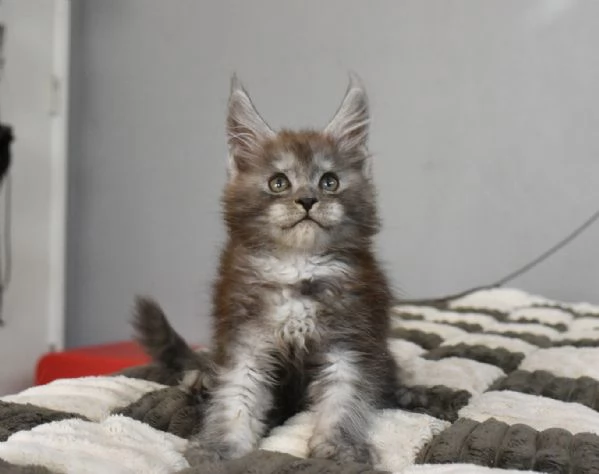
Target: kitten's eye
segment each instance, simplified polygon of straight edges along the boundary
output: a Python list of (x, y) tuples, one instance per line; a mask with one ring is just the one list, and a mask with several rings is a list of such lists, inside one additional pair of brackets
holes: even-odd
[(339, 186), (339, 181), (336, 175), (332, 173), (325, 173), (322, 177), (319, 184), (322, 189), (326, 191), (333, 192), (337, 190)]
[(280, 193), (284, 191), (290, 187), (290, 183), (287, 177), (284, 174), (280, 173), (275, 175), (270, 179), (269, 183), (269, 188), (272, 192), (276, 193)]

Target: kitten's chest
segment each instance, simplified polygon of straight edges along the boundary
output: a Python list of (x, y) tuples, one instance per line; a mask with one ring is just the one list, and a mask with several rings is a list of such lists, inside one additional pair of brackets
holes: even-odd
[(280, 259), (271, 258), (259, 260), (256, 266), (263, 284), (264, 319), (276, 339), (280, 342), (299, 347), (304, 347), (309, 340), (318, 337), (322, 324), (320, 316), (326, 304), (326, 286), (324, 282), (342, 280), (347, 274), (349, 270), (343, 263), (333, 260), (321, 258), (298, 258)]
[(321, 304), (314, 298), (301, 295), (295, 287), (284, 287), (277, 289), (272, 289), (265, 296), (264, 317), (268, 327), (272, 330), (274, 338), (283, 343), (301, 347), (305, 346), (306, 342), (317, 335), (319, 327), (319, 320), (318, 316), (321, 310)]

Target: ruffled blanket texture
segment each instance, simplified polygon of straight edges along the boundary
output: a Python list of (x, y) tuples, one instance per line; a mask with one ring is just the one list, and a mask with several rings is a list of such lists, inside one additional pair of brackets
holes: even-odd
[(369, 437), (375, 465), (344, 464), (307, 458), (307, 442), (315, 425), (311, 412), (300, 413), (268, 434), (261, 442), (260, 448), (244, 458), (191, 469), (183, 456), (188, 437), (200, 426), (203, 407), (192, 394), (171, 383), (174, 377), (159, 366), (138, 367), (113, 376), (60, 380), (0, 399), (0, 473), (207, 473), (373, 473), (383, 471), (410, 474), (506, 473), (511, 472), (599, 473), (599, 306), (556, 302), (513, 289), (480, 290), (456, 299), (428, 305), (397, 305), (393, 310), (393, 336), (389, 344), (401, 366), (406, 386), (397, 391), (398, 409), (379, 411), (372, 420)]

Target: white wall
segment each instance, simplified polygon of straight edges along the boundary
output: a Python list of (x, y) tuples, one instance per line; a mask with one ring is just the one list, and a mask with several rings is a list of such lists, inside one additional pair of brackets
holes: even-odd
[[(224, 180), (224, 114), (230, 73), (238, 71), (266, 119), (274, 125), (323, 125), (335, 110), (345, 88), (347, 69), (361, 74), (370, 90), (374, 114), (372, 144), (385, 227), (380, 239), (381, 253), (396, 285), (411, 297), (440, 295), (492, 281), (537, 255), (590, 215), (599, 202), (599, 138), (599, 54), (599, 2), (566, 0), (539, 1), (421, 0), (240, 1), (80, 0), (74, 22), (73, 136), (71, 146), (69, 248), (68, 343), (77, 344), (124, 338), (130, 334), (127, 321), (134, 292), (150, 292), (165, 305), (175, 323), (190, 340), (208, 340), (208, 296), (218, 248), (223, 236), (219, 215), (219, 193)], [(599, 301), (599, 259), (595, 250), (599, 227), (595, 227), (556, 257), (513, 284), (557, 298)]]
[(51, 178), (62, 172), (54, 167), (52, 144), (52, 119), (50, 114), (52, 106), (51, 81), (54, 40), (54, 0), (23, 1), (19, 0), (1, 0), (0, 5), (0, 22), (6, 26), (4, 75), (0, 81), (0, 109), (2, 121), (12, 125), (16, 137), (13, 148), (12, 187), (12, 279), (5, 297), (3, 312), (5, 324), (0, 330), (0, 394), (13, 392), (32, 384), (36, 359), (49, 349), (50, 344), (61, 345), (61, 328), (54, 326), (53, 304), (57, 300), (52, 293), (61, 284), (60, 255), (56, 266), (56, 255), (51, 235), (62, 223), (53, 222), (57, 188)]

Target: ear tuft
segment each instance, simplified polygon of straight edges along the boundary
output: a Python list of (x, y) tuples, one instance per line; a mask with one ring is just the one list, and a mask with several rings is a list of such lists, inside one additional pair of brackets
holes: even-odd
[(350, 73), (349, 78), (349, 84), (344, 98), (335, 116), (323, 131), (336, 141), (342, 150), (350, 152), (365, 147), (367, 143), (368, 137), (370, 117), (369, 111), (368, 98), (363, 84), (360, 78), (354, 73)]
[(243, 86), (237, 74), (233, 73), (231, 77), (230, 84), (230, 96), (236, 90), (243, 90)]
[(259, 114), (236, 74), (231, 77), (231, 90), (228, 104), (227, 127), (227, 134), (230, 158), (229, 163), (230, 172), (235, 172), (238, 168), (243, 167), (245, 161), (255, 158), (260, 151), (264, 140), (271, 138), (276, 135)]

